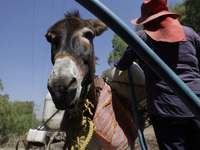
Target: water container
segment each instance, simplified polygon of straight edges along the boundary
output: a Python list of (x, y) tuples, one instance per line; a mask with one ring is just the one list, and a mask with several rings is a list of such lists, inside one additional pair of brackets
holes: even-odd
[[(109, 76), (108, 80), (116, 91), (116, 92), (125, 97), (128, 99), (130, 104), (132, 104), (132, 100), (131, 95), (129, 81), (128, 70), (121, 71), (114, 67), (111, 72)], [(145, 106), (147, 102), (146, 103), (146, 99), (145, 84), (145, 77), (143, 71), (139, 66), (138, 64), (134, 62), (131, 67), (132, 72), (133, 76), (134, 84), (136, 99), (138, 103), (138, 110), (141, 107)]]
[(44, 143), (45, 142), (46, 132), (47, 131), (40, 131), (36, 129), (30, 129), (27, 136), (27, 141), (30, 142), (35, 142)]
[(48, 92), (46, 96), (45, 101), (43, 115), (43, 122), (45, 122), (51, 117), (52, 117), (48, 122), (48, 123), (45, 124), (45, 129), (52, 131), (60, 131), (60, 125), (62, 121), (64, 114), (65, 111), (63, 110), (59, 110), (52, 118), (53, 113), (54, 114), (57, 110), (54, 104), (50, 93)]

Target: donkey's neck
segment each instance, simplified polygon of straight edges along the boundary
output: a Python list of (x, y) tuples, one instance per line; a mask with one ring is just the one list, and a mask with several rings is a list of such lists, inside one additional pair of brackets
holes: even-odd
[(91, 84), (91, 86), (87, 96), (87, 97), (94, 105), (96, 110), (96, 106), (97, 106), (101, 91), (103, 89), (105, 82), (103, 81), (104, 80), (96, 76)]

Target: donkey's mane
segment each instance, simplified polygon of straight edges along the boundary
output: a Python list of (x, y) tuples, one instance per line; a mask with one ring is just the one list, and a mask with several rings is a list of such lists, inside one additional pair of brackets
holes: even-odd
[(66, 19), (72, 17), (76, 17), (80, 18), (80, 14), (78, 10), (73, 10), (75, 11), (67, 12), (67, 14), (65, 14), (65, 17)]

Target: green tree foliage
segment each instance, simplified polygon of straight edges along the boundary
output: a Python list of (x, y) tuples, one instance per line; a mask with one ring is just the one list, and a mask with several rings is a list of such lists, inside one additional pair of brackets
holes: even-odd
[(136, 27), (135, 25), (135, 30), (136, 32), (143, 29), (143, 25), (137, 25)]
[(110, 54), (108, 58), (108, 63), (112, 68), (114, 63), (114, 62), (120, 58), (124, 52), (127, 46), (127, 45), (118, 35), (114, 34), (114, 36), (112, 40), (113, 48), (113, 50)]
[[(37, 120), (35, 114), (33, 114), (34, 104), (34, 102), (32, 101), (27, 101), (23, 102), (19, 101), (16, 101), (12, 103), (14, 116), (12, 117), (14, 118), (13, 121), (15, 125), (13, 128), (13, 132), (19, 135), (20, 135), (26, 132), (32, 127), (32, 123), (34, 123), (34, 128), (40, 125), (40, 121)], [(35, 116), (32, 116), (33, 115)]]
[(200, 25), (199, 27), (200, 21), (200, 1), (198, 0), (184, 0), (182, 4), (181, 3), (177, 3), (173, 6), (174, 5), (170, 5), (170, 7), (169, 7), (172, 12), (181, 14), (182, 15), (179, 19), (180, 23), (183, 25), (184, 25), (188, 26), (192, 28), (200, 35)]
[(102, 72), (101, 78), (105, 80), (106, 81), (107, 81), (107, 77), (108, 77), (110, 73), (113, 68), (114, 67), (111, 68), (106, 70)]
[(3, 86), (1, 78), (0, 80), (0, 91), (4, 90), (3, 89)]
[[(23, 102), (19, 101), (11, 102), (9, 100), (9, 95), (7, 94), (3, 94), (5, 95), (0, 94), (0, 145), (3, 145), (8, 142), (9, 135), (15, 135), (19, 136), (27, 132), (32, 126), (32, 120), (34, 123), (35, 127), (39, 126), (41, 123), (40, 121), (36, 119), (36, 115), (34, 113), (33, 115), (34, 103), (33, 101), (27, 101)], [(3, 89), (3, 85), (0, 79), (0, 91), (4, 90)]]
[[(9, 114), (13, 113), (12, 112), (11, 106), (9, 100), (9, 95), (7, 94), (3, 94), (5, 95), (0, 94), (0, 132), (2, 135), (6, 135), (8, 131), (6, 130), (9, 129), (10, 129), (10, 123), (12, 120), (9, 115)], [(0, 91), (3, 91), (4, 87), (3, 89), (3, 85), (1, 79), (0, 80)]]
[(11, 124), (12, 120), (10, 116), (10, 115), (12, 112), (11, 105), (8, 99), (9, 99), (9, 97), (6, 93), (5, 95), (0, 95), (0, 134), (5, 135), (9, 132), (7, 131), (11, 129)]
[(199, 34), (200, 34), (200, 18), (199, 20), (200, 16), (200, 1), (198, 0), (184, 0), (186, 1), (182, 4), (185, 6), (185, 13), (183, 19), (181, 20), (182, 24), (184, 24), (191, 27)]

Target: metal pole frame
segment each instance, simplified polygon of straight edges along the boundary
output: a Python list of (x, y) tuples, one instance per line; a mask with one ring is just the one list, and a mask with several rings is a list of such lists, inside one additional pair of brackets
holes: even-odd
[(166, 82), (166, 83), (182, 101), (183, 101), (199, 120), (200, 120), (200, 100), (188, 86), (171, 70), (155, 53), (149, 48), (147, 44), (142, 41), (125, 23), (110, 10), (99, 1), (97, 0), (75, 0), (101, 20), (117, 34), (129, 45), (130, 45), (135, 52), (136, 53), (142, 58), (145, 63), (149, 65), (149, 66), (160, 78)]
[(133, 74), (131, 68), (129, 68), (128, 71), (129, 81), (131, 93), (133, 107), (134, 119), (136, 126), (139, 139), (142, 150), (146, 150), (147, 148), (145, 140), (143, 133), (142, 126), (140, 122), (139, 112), (138, 110), (136, 98), (134, 86)]

